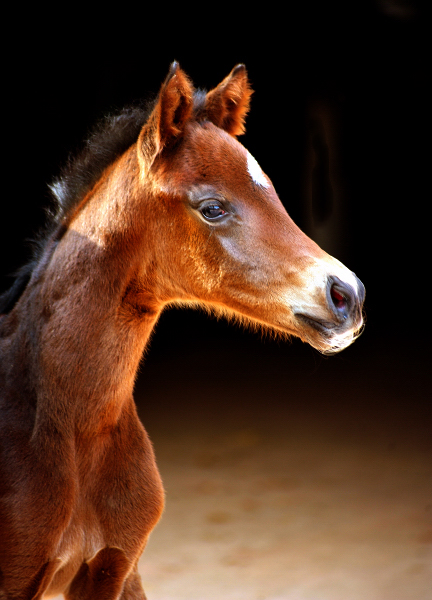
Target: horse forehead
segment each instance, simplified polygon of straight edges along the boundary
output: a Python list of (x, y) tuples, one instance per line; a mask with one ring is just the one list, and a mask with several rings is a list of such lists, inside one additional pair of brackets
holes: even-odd
[(210, 123), (204, 123), (193, 128), (192, 133), (190, 137), (191, 145), (198, 160), (203, 159), (212, 159), (213, 164), (217, 158), (220, 163), (226, 160), (231, 160), (235, 162), (244, 162), (246, 151), (242, 144), (226, 132)]
[(254, 183), (262, 187), (266, 188), (270, 187), (269, 182), (255, 158), (251, 154), (248, 150), (247, 153), (247, 168), (248, 172)]
[(241, 143), (226, 132), (210, 124), (209, 126), (198, 129), (193, 137), (192, 145), (193, 149), (194, 161), (197, 168), (205, 169), (210, 172), (227, 177), (233, 176), (238, 180), (242, 175), (255, 184), (265, 188), (270, 187), (269, 181), (264, 174), (256, 159), (251, 154)]

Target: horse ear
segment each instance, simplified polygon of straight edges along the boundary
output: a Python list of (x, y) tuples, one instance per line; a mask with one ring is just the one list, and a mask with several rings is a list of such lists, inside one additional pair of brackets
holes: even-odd
[(166, 78), (161, 87), (159, 94), (152, 112), (140, 135), (141, 146), (147, 159), (151, 162), (156, 155), (179, 139), (183, 133), (185, 126), (192, 112), (194, 88), (189, 79), (177, 62), (173, 62)]
[(192, 84), (177, 62), (173, 62), (167, 77), (161, 88), (156, 108), (159, 119), (158, 128), (159, 146), (162, 147), (168, 146), (180, 136), (183, 132), (185, 124), (190, 117), (192, 110), (194, 89)]
[(206, 101), (206, 110), (207, 118), (216, 125), (226, 131), (233, 136), (242, 135), (245, 131), (244, 121), (250, 106), (250, 99), (253, 92), (251, 88), (248, 80), (246, 68), (243, 64), (238, 64), (232, 71), (218, 86), (207, 94)]

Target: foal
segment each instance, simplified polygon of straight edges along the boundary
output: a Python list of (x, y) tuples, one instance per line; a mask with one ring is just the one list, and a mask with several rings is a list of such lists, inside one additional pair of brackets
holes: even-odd
[(303, 234), (286, 213), (271, 183), (252, 156), (235, 138), (243, 132), (251, 94), (244, 65), (239, 65), (211, 92), (196, 91), (183, 71), (174, 63), (150, 112), (127, 111), (108, 124), (103, 138), (94, 138), (86, 154), (53, 187), (60, 209), (33, 263), (22, 271), (11, 291), (4, 296), (0, 321), (0, 600), (36, 600), (62, 593), (68, 600), (144, 600), (137, 564), (149, 534), (162, 513), (164, 495), (151, 444), (138, 418), (132, 394), (137, 369), (147, 341), (163, 308), (171, 304), (203, 305), (287, 335), (296, 335), (322, 352), (334, 352), (349, 346), (361, 329), (364, 288), (354, 274)]

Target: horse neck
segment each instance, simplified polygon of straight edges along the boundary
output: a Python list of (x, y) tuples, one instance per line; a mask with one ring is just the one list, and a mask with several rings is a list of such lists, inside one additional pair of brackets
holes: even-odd
[(108, 430), (116, 425), (126, 403), (131, 402), (135, 377), (144, 348), (161, 309), (154, 304), (146, 310), (141, 308), (140, 314), (128, 300), (131, 286), (137, 271), (145, 272), (145, 230), (138, 237), (134, 209), (137, 205), (133, 174), (136, 166), (131, 150), (106, 176), (83, 203), (50, 258), (41, 276), (35, 278), (18, 307), (26, 326), (26, 336), (31, 339), (32, 355), (28, 358), (37, 374), (38, 386), (36, 390), (36, 426), (42, 429), (46, 420), (58, 419), (65, 428), (65, 415), (70, 426), (82, 434)]

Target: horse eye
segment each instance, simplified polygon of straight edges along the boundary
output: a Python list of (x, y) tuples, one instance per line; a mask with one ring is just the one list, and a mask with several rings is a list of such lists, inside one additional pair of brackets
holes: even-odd
[(201, 213), (206, 219), (211, 220), (215, 220), (220, 218), (227, 213), (226, 212), (219, 204), (208, 204), (201, 209)]

